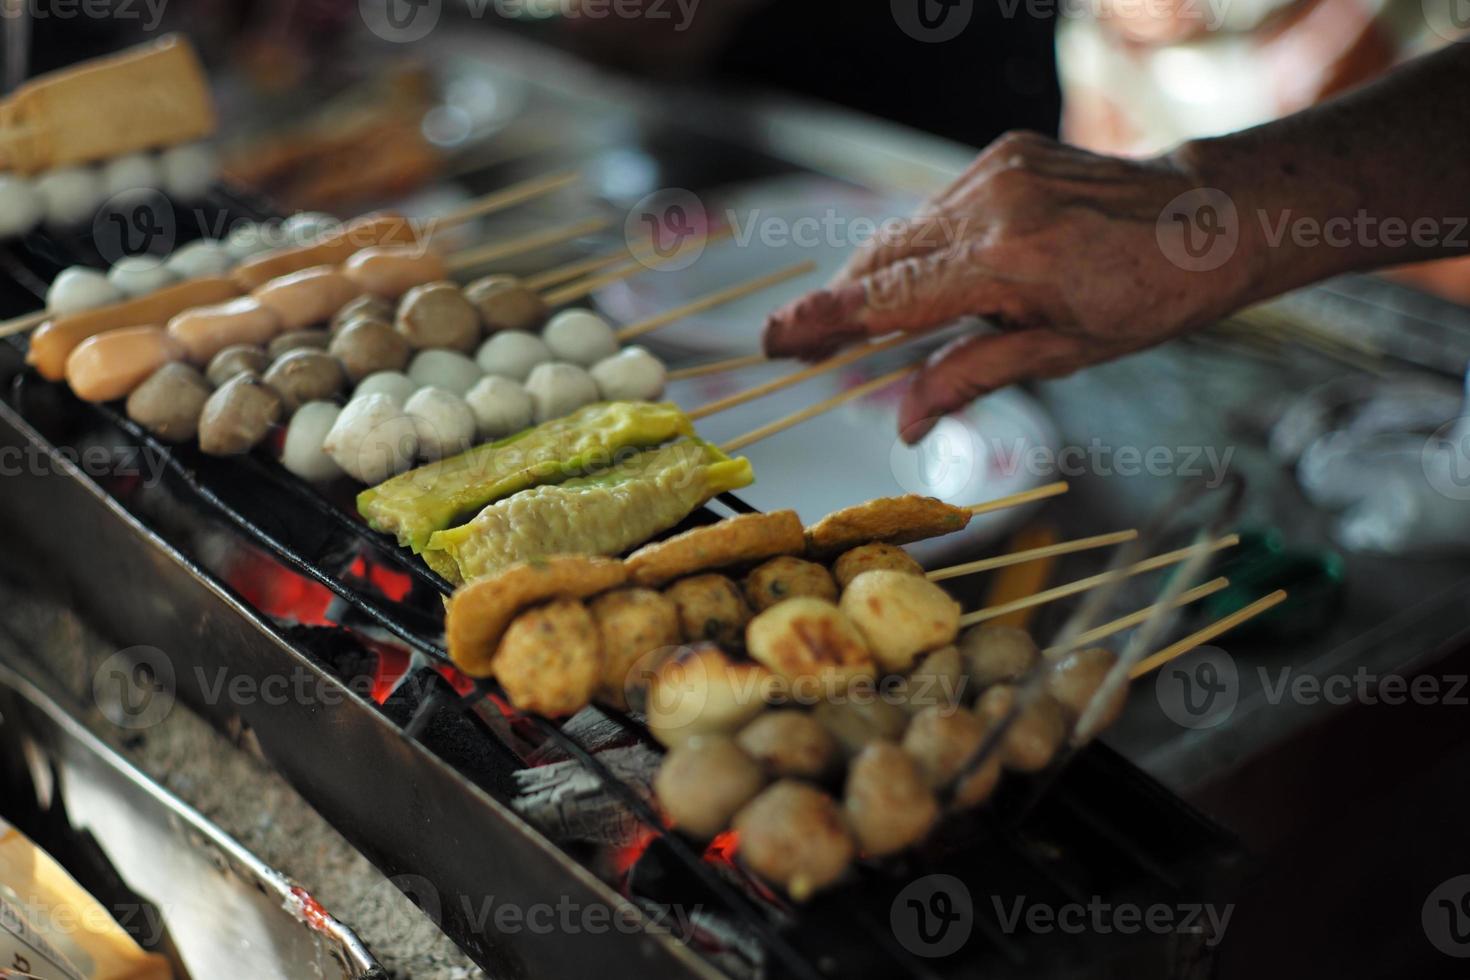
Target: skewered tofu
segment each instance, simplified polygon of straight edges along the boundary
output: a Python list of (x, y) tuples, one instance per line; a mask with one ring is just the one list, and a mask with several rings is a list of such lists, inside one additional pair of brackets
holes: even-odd
[(522, 612), (508, 627), (497, 648), (493, 663), (494, 673), (514, 703), (521, 709), (551, 717), (572, 715), (589, 704), (601, 677), (602, 663), (598, 631), (589, 612), (580, 601), (562, 599)]
[(738, 855), (754, 872), (784, 888), (789, 896), (800, 903), (838, 880), (853, 860), (856, 847), (838, 806), (830, 796), (807, 784), (791, 780), (781, 780), (771, 785), (736, 814), (733, 825), (739, 836)]
[(760, 766), (727, 736), (713, 735), (693, 738), (671, 750), (658, 771), (654, 785), (658, 798), (673, 826), (699, 839), (708, 840), (727, 828), (737, 811), (759, 793), (767, 780)]
[(915, 759), (902, 749), (890, 742), (873, 741), (853, 761), (847, 777), (844, 798), (844, 810), (861, 851), (867, 856), (878, 857), (894, 853), (917, 843), (927, 835), (939, 817), (939, 806)]

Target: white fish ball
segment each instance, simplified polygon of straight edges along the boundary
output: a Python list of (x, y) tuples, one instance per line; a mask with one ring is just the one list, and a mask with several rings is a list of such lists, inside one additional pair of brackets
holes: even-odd
[(347, 473), (365, 484), (375, 484), (409, 468), (417, 457), (418, 449), (417, 430), (413, 419), (385, 395), (375, 394), (362, 398), (355, 398), (342, 410), (324, 441), (324, 451)]
[(556, 362), (539, 365), (533, 370), (525, 385), (526, 390), (532, 399), (534, 422), (539, 423), (563, 417), (580, 408), (599, 401), (599, 392), (595, 382), (586, 370), (576, 365)]
[(23, 177), (0, 174), (0, 236), (17, 236), (28, 232), (39, 223), (45, 213), (45, 202), (36, 189), (33, 182)]
[(650, 401), (658, 399), (664, 392), (667, 380), (667, 368), (658, 358), (642, 347), (630, 346), (619, 353), (597, 363), (590, 372), (599, 389), (602, 399), (606, 401)]
[(426, 387), (414, 393), (405, 405), (405, 411), (413, 418), (419, 442), (419, 454), (421, 458), (431, 461), (455, 455), (468, 449), (472, 443), (476, 432), (476, 418), (464, 399), (442, 388)]
[(293, 214), (282, 223), (280, 231), (289, 245), (298, 245), (305, 244), (329, 232), (337, 231), (341, 226), (341, 221), (333, 215), (322, 212), (303, 211)]
[(554, 316), (543, 330), (543, 339), (556, 359), (588, 367), (617, 353), (619, 345), (615, 332), (607, 322), (595, 314), (584, 310), (568, 310)]
[(108, 279), (107, 274), (95, 269), (79, 266), (73, 266), (65, 269), (56, 276), (47, 292), (46, 307), (52, 314), (69, 315), (95, 309), (123, 299), (125, 295)]
[(92, 221), (105, 196), (100, 173), (94, 168), (86, 166), (68, 166), (54, 169), (37, 178), (34, 187), (43, 200), (45, 218), (48, 224), (59, 227), (70, 227)]
[(341, 408), (332, 402), (313, 401), (301, 405), (292, 417), (286, 433), (281, 461), (288, 471), (312, 482), (327, 482), (343, 474), (343, 470), (324, 448), (325, 441), (341, 413)]
[(420, 386), (405, 374), (394, 371), (379, 371), (365, 377), (357, 386), (353, 394), (354, 399), (373, 394), (382, 394), (387, 396), (402, 407)]
[(410, 363), (407, 374), (419, 387), (433, 386), (445, 389), (461, 397), (482, 377), (483, 373), (475, 361), (457, 352), (439, 349), (432, 349), (419, 352)]
[(477, 352), (476, 360), (481, 369), (487, 374), (525, 381), (535, 367), (553, 360), (552, 352), (541, 338), (528, 332), (508, 330), (496, 333), (483, 343)]
[(262, 224), (251, 222), (242, 222), (232, 228), (225, 240), (225, 245), (234, 261), (238, 262), (275, 247), (272, 240), (275, 231)]
[(117, 157), (103, 164), (100, 172), (104, 197), (111, 197), (129, 191), (159, 189), (163, 183), (162, 172), (155, 158), (145, 153), (133, 153)]
[(171, 147), (159, 154), (159, 167), (161, 171), (163, 188), (172, 199), (189, 202), (203, 198), (212, 185), (218, 172), (218, 158), (215, 148), (207, 142), (194, 142)]
[(519, 382), (509, 378), (491, 375), (481, 379), (466, 395), (466, 400), (476, 419), (479, 436), (483, 439), (492, 440), (515, 434), (530, 426), (535, 411), (531, 396)]
[(176, 277), (159, 258), (148, 256), (132, 256), (123, 258), (114, 263), (107, 273), (110, 282), (126, 296), (135, 297), (146, 295), (177, 281)]
[(221, 241), (202, 239), (182, 246), (166, 259), (164, 266), (179, 279), (191, 279), (218, 276), (228, 271), (235, 264), (229, 250)]

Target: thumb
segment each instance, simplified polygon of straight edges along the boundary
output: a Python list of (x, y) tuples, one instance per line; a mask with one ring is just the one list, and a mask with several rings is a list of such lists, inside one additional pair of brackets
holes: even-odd
[(1048, 329), (1035, 329), (1006, 333), (974, 335), (957, 340), (938, 351), (912, 382), (903, 399), (899, 413), (899, 433), (907, 444), (917, 443), (946, 415), (960, 410), (984, 394), (1027, 379), (1061, 377), (1091, 362), (1088, 345), (1083, 340)]
[(997, 314), (1024, 323), (1025, 304), (1018, 285), (1000, 278), (979, 264), (970, 251), (953, 250), (900, 260), (852, 283), (812, 292), (769, 316), (762, 341), (769, 357), (820, 357), (854, 340), (896, 332), (918, 332), (941, 326), (962, 316)]

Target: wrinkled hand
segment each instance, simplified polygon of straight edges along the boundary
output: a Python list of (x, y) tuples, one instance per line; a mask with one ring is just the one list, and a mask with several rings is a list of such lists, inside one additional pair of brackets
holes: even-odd
[(1158, 220), (1171, 200), (1200, 184), (1176, 158), (1134, 161), (1098, 156), (1034, 134), (1013, 134), (992, 143), (962, 177), (908, 220), (888, 225), (875, 243), (858, 251), (834, 282), (774, 313), (767, 323), (764, 342), (769, 357), (821, 357), (846, 344), (899, 331), (922, 332), (970, 314), (990, 317), (1003, 332), (966, 337), (940, 351), (914, 380), (900, 408), (899, 429), (906, 442), (918, 441), (942, 417), (990, 391), (1030, 378), (1051, 378), (1152, 345), (1213, 320), (1244, 304), (1251, 292), (1251, 250), (1243, 239), (1226, 264), (1209, 272), (1189, 271), (1169, 259), (1157, 237)]

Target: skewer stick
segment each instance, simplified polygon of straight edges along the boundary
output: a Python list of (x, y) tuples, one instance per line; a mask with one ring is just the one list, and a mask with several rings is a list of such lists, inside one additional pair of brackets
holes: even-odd
[[(968, 509), (972, 517), (1061, 495), (1069, 491), (1070, 487), (1067, 481), (1057, 481), (1045, 485), (994, 500), (972, 505)], [(1137, 531), (1131, 533), (1136, 537)]]
[(699, 314), (813, 272), (818, 268), (816, 261), (808, 260), (745, 282), (733, 285), (621, 329), (615, 334), (620, 342), (626, 342), (684, 318)]
[(671, 382), (696, 378), (732, 371), (767, 363), (769, 359), (763, 353), (736, 357), (668, 372), (667, 380)]
[(26, 332), (44, 323), (51, 315), (48, 310), (43, 309), (0, 323), (0, 338)]
[(448, 268), (453, 272), (461, 272), (594, 233), (607, 227), (611, 222), (604, 218), (590, 218), (573, 224), (549, 229), (543, 229), (513, 238), (487, 243), (458, 252), (447, 259)]
[(534, 291), (539, 291), (570, 282), (583, 276), (629, 260), (633, 254), (623, 247), (612, 252), (575, 261), (523, 279), (522, 283), (525, 287)]
[(543, 294), (542, 299), (550, 306), (561, 305), (584, 297), (607, 285), (631, 278), (646, 271), (654, 271), (698, 248), (702, 249), (712, 243), (729, 237), (734, 233), (728, 229), (722, 229), (697, 239), (690, 239), (667, 255), (662, 255), (653, 243), (648, 242), (626, 252), (616, 254), (607, 262), (599, 261), (598, 267), (621, 261), (629, 263), (602, 275), (591, 277)]
[(580, 173), (572, 171), (549, 175), (524, 181), (471, 202), (427, 222), (427, 233), (431, 235), (438, 231), (460, 225), (476, 218), (498, 212), (519, 204), (554, 192), (579, 182), (581, 178)]
[(932, 581), (940, 581), (1026, 562), (1120, 544), (1137, 538), (1138, 532), (1135, 528), (1123, 531), (1089, 537), (992, 557), (928, 572), (927, 577)]
[(1149, 558), (1124, 568), (1102, 573), (1049, 589), (1031, 596), (973, 612), (962, 617), (959, 624), (966, 627), (1009, 613), (1080, 593), (1119, 578), (1130, 577), (1176, 564), (1203, 552), (1209, 553), (1235, 546), (1239, 541), (1239, 535), (1232, 534), (1201, 545), (1191, 546)]
[(758, 441), (768, 438), (807, 420), (816, 417), (852, 401), (865, 397), (917, 372), (921, 365), (914, 364), (896, 370), (760, 427), (721, 446), (723, 453), (732, 454)]
[(747, 390), (710, 403), (687, 413), (691, 420), (696, 421), (803, 382), (809, 379), (847, 366), (869, 356), (889, 350), (913, 339), (910, 334), (897, 334), (882, 341), (856, 347), (789, 375), (756, 386)]
[(1286, 590), (1278, 590), (1159, 651), (1140, 661), (1132, 667), (1129, 673), (1130, 679), (1137, 679), (1219, 636), (1282, 603), (1288, 596)]
[(1048, 657), (1052, 657), (1089, 646), (1101, 640), (1147, 621), (1150, 617), (1164, 610), (1180, 608), (1220, 591), (1229, 586), (1228, 578), (1220, 577), (1182, 593), (1168, 603), (1156, 603), (1080, 634), (1070, 643), (1064, 646), (1049, 647), (1042, 651)]

